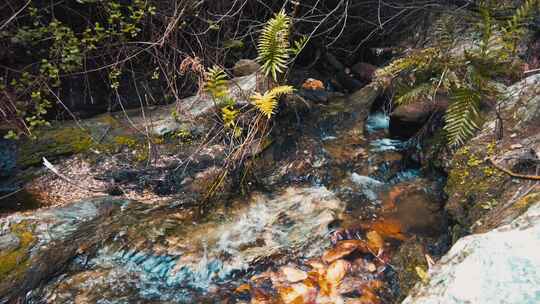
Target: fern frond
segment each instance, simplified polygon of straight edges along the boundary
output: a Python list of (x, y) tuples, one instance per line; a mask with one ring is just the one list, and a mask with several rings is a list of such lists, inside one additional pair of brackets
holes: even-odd
[(398, 97), (394, 100), (397, 105), (406, 105), (412, 103), (421, 99), (431, 99), (435, 90), (433, 83), (427, 82), (412, 87), (408, 87), (405, 91), (399, 93)]
[(438, 47), (444, 51), (448, 51), (454, 46), (456, 38), (456, 23), (451, 16), (443, 16), (437, 21), (434, 27), (435, 36), (437, 40)]
[(307, 36), (303, 36), (298, 39), (299, 40), (294, 41), (293, 45), (291, 48), (291, 53), (296, 56), (297, 55), (302, 52), (302, 51), (307, 44), (309, 40), (309, 37)]
[(278, 105), (279, 98), (280, 96), (292, 93), (294, 91), (293, 87), (289, 86), (278, 86), (266, 92), (262, 95), (260, 93), (256, 92), (251, 98), (255, 107), (264, 115), (269, 119), (274, 115)]
[(294, 88), (291, 86), (285, 85), (281, 85), (283, 86), (279, 86), (272, 88), (268, 93), (276, 98), (279, 97), (283, 95), (289, 94), (293, 92), (294, 92)]
[(375, 79), (381, 83), (385, 83), (385, 79), (389, 78), (392, 79), (396, 77), (403, 72), (414, 72), (423, 70), (427, 69), (440, 53), (439, 49), (433, 48), (428, 48), (418, 51), (414, 51), (408, 55), (404, 57), (395, 60), (385, 67), (377, 70), (375, 73)]
[(444, 130), (447, 132), (448, 141), (451, 146), (459, 146), (463, 144), (474, 135), (475, 131), (479, 129), (481, 126), (482, 121), (479, 108), (481, 97), (476, 90), (468, 88), (460, 88), (452, 91), (451, 98), (452, 101), (449, 106), (446, 113)]
[(531, 19), (534, 13), (540, 9), (540, 0), (525, 0), (523, 4), (519, 7), (511, 18), (507, 21), (507, 25), (502, 30), (505, 35), (506, 40), (508, 41), (509, 48), (514, 54), (516, 50), (518, 42), (523, 33), (523, 29), (525, 24)]
[(278, 75), (285, 71), (290, 52), (289, 43), (290, 17), (282, 10), (266, 23), (262, 31), (258, 44), (258, 55), (257, 60), (261, 65), (261, 69), (266, 76), (271, 75), (273, 80), (277, 82)]
[(227, 96), (228, 92), (227, 79), (227, 75), (221, 67), (217, 66), (212, 66), (214, 67), (208, 69), (205, 75), (206, 82), (205, 83), (205, 91), (211, 95), (215, 99), (221, 99)]

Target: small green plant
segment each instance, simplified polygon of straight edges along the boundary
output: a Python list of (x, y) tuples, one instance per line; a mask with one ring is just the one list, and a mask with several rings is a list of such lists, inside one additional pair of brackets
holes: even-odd
[(436, 26), (437, 43), (434, 47), (412, 52), (406, 56), (395, 60), (385, 68), (379, 70), (376, 75), (376, 79), (384, 87), (394, 86), (396, 91), (395, 104), (400, 105), (406, 105), (422, 99), (437, 103), (439, 94), (449, 96), (450, 103), (446, 111), (444, 129), (449, 145), (455, 147), (465, 144), (483, 124), (480, 108), (481, 101), (494, 100), (500, 100), (501, 93), (494, 83), (494, 78), (511, 75), (514, 66), (516, 46), (523, 34), (523, 25), (537, 8), (538, 0), (527, 0), (516, 12), (509, 22), (505, 25), (498, 24), (493, 17), (493, 6), (484, 1), (480, 5), (480, 17), (477, 24), (479, 35), (473, 46), (461, 53), (452, 51), (457, 33), (454, 29), (452, 18), (441, 18)]
[(256, 92), (251, 98), (255, 106), (266, 118), (270, 119), (274, 115), (278, 105), (279, 98), (283, 95), (289, 94), (294, 91), (293, 87), (289, 86), (277, 86), (261, 95), (260, 93)]
[(290, 41), (291, 19), (283, 9), (272, 18), (266, 23), (259, 38), (257, 50), (258, 54), (257, 60), (261, 65), (261, 69), (265, 76), (271, 76), (274, 82), (278, 82), (279, 75), (284, 73), (288, 66), (291, 55), (297, 56), (307, 44), (309, 40), (307, 36), (302, 36), (291, 44)]
[(212, 68), (209, 68), (205, 74), (206, 83), (205, 84), (205, 91), (210, 94), (213, 99), (218, 101), (224, 98), (228, 95), (227, 76), (225, 72), (221, 67), (217, 66), (213, 66)]
[(289, 44), (290, 17), (282, 10), (266, 23), (259, 39), (257, 60), (262, 64), (261, 68), (266, 76), (271, 75), (274, 81), (277, 81), (278, 75), (285, 71), (290, 54)]

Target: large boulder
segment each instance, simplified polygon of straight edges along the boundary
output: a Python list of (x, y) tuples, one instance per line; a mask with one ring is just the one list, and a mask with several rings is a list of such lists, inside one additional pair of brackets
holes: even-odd
[(429, 282), (424, 285), (419, 283), (402, 304), (415, 303), (415, 304), (454, 303), (540, 303), (540, 237), (540, 200), (537, 199), (535, 204), (524, 214), (509, 224), (487, 233), (469, 236), (459, 240), (445, 256), (429, 272)]
[(410, 104), (399, 106), (390, 114), (390, 133), (395, 136), (398, 137), (408, 138), (415, 135), (416, 133), (430, 117), (432, 114), (439, 113), (443, 113), (448, 108), (448, 99), (444, 97), (439, 97), (436, 101), (422, 100)]
[(19, 298), (62, 269), (77, 256), (92, 255), (99, 243), (109, 238), (114, 232), (118, 222), (118, 215), (134, 202), (106, 197), (77, 202), (61, 208), (45, 210), (36, 213), (11, 215), (0, 220), (0, 303), (15, 302)]
[(373, 76), (375, 72), (378, 68), (377, 66), (367, 63), (363, 62), (359, 62), (351, 67), (351, 70), (361, 81), (365, 83), (369, 83), (373, 80)]

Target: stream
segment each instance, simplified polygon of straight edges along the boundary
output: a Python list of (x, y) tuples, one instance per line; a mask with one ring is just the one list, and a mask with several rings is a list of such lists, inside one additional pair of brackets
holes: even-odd
[(121, 205), (122, 220), (110, 225), (111, 240), (102, 242), (94, 255), (79, 254), (52, 280), (27, 294), (27, 303), (390, 303), (401, 297), (398, 266), (392, 264), (392, 256), (397, 253), (401, 243), (412, 238), (427, 246), (425, 254), (442, 254), (445, 249), (446, 219), (442, 211), (442, 177), (431, 174), (425, 177), (415, 156), (415, 149), (408, 142), (389, 138), (389, 117), (377, 108), (366, 116), (365, 111), (349, 113), (344, 100), (325, 105), (318, 115), (303, 124), (300, 136), (287, 138), (275, 144), (261, 156), (261, 162), (273, 164), (258, 181), (265, 186), (245, 196), (234, 198), (202, 219), (186, 217), (181, 209), (146, 206), (133, 208), (131, 203)]

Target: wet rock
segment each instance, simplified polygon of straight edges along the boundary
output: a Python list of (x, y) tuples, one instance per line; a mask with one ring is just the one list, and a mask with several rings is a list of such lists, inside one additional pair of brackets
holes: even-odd
[(425, 285), (417, 285), (403, 304), (413, 303), (417, 304), (430, 303), (539, 303), (540, 296), (540, 257), (537, 253), (540, 248), (540, 205), (537, 199), (531, 208), (524, 214), (508, 225), (503, 226), (487, 233), (468, 236), (458, 241), (452, 248), (429, 272), (429, 282)]
[(359, 90), (355, 91), (347, 97), (353, 109), (361, 109), (368, 110), (376, 99), (376, 98), (380, 96), (382, 90), (379, 85), (375, 83), (372, 83)]
[(420, 280), (415, 267), (419, 267), (426, 270), (428, 266), (424, 254), (424, 249), (420, 242), (416, 239), (410, 239), (401, 244), (396, 253), (393, 254), (391, 263), (395, 268), (397, 275), (397, 279), (398, 279), (400, 299), (404, 299), (415, 285)]
[(20, 243), (20, 239), (15, 235), (11, 233), (9, 234), (0, 236), (0, 252), (5, 252), (10, 251), (18, 247)]
[(13, 141), (0, 138), (0, 178), (4, 178), (8, 177), (12, 175), (16, 167), (17, 159), (16, 145)]
[[(126, 207), (131, 202), (104, 197), (76, 203), (60, 208), (45, 210), (34, 214), (24, 215), (16, 214), (0, 219), (0, 234), (4, 235), (3, 240), (11, 244), (0, 249), (0, 302), (14, 301), (62, 269), (76, 256), (80, 254), (92, 254), (97, 244), (109, 238), (114, 231), (114, 223), (117, 215), (122, 207)], [(15, 241), (11, 235), (15, 235), (19, 240), (17, 246), (14, 247)]]
[(322, 90), (301, 89), (300, 89), (298, 94), (304, 98), (313, 102), (318, 103), (328, 103), (329, 93), (323, 90)]
[[(114, 242), (109, 242), (88, 263), (90, 270), (103, 275), (91, 282), (75, 279), (80, 273), (69, 274), (48, 285), (43, 291), (52, 297), (71, 299), (82, 294), (97, 302), (125, 297), (132, 303), (148, 301), (183, 303), (201, 303), (196, 299), (204, 293), (218, 297), (216, 293), (220, 285), (229, 282), (239, 274), (259, 265), (270, 265), (282, 263), (282, 258), (288, 261), (302, 257), (319, 255), (327, 243), (328, 226), (344, 209), (344, 204), (325, 188), (298, 188), (290, 187), (272, 197), (260, 193), (252, 195), (247, 201), (243, 199), (232, 202), (230, 207), (212, 212), (205, 221), (193, 224), (193, 219), (179, 223), (173, 214), (173, 209), (145, 211), (146, 216), (131, 221), (130, 225), (122, 226), (126, 231), (125, 236), (116, 238)], [(285, 270), (289, 275), (266, 276), (276, 282), (285, 282), (290, 285), (285, 276), (294, 281), (304, 278), (301, 268)], [(265, 298), (274, 299), (278, 295), (268, 294)], [(252, 288), (251, 292), (256, 293), (259, 288)], [(67, 299), (56, 303), (70, 303)], [(116, 295), (107, 290), (118, 291)]]
[(240, 60), (236, 62), (233, 68), (233, 73), (235, 77), (238, 77), (247, 76), (257, 72), (260, 68), (260, 66), (255, 60), (247, 59), (240, 59)]
[(363, 62), (359, 62), (351, 67), (351, 71), (363, 82), (365, 83), (369, 83), (372, 81), (374, 73), (378, 68), (377, 66), (367, 63)]
[(417, 235), (430, 236), (435, 236), (439, 235), (445, 231), (447, 221), (443, 211), (443, 206), (434, 196), (427, 193), (423, 188), (419, 187), (415, 184), (409, 184), (407, 185), (401, 185), (397, 187), (398, 193), (393, 194), (394, 206), (393, 210), (388, 212), (386, 216), (393, 218), (400, 222), (404, 232)]
[(443, 113), (448, 106), (448, 98), (438, 97), (436, 102), (430, 101), (421, 101), (405, 105), (399, 106), (390, 114), (390, 135), (403, 138), (409, 138), (415, 135), (431, 115), (435, 113)]

